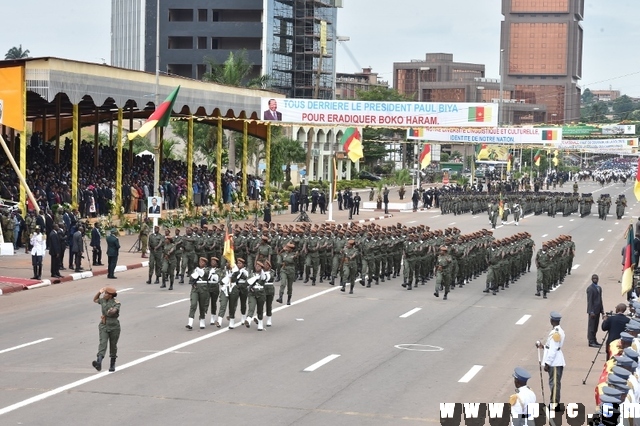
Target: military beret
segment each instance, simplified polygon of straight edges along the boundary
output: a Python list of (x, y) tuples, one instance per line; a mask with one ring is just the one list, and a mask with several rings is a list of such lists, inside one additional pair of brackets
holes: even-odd
[(555, 311), (552, 311), (550, 314), (550, 319), (556, 321), (560, 321), (562, 318), (561, 314)]
[(238, 258), (237, 257), (236, 262), (240, 262), (244, 264), (246, 264), (246, 261), (242, 258)]
[(285, 247), (292, 249), (294, 249), (295, 248), (295, 244), (294, 244), (290, 242), (288, 243), (287, 243)]
[(639, 354), (634, 350), (630, 347), (626, 347), (623, 352), (625, 356), (637, 362), (638, 360)]
[(631, 342), (632, 342), (634, 338), (635, 337), (630, 334), (626, 332), (622, 332), (620, 336), (620, 337), (622, 341)]
[(440, 248), (440, 250), (444, 251), (448, 251), (448, 248), (444, 245), (443, 244)]
[(527, 382), (531, 377), (530, 373), (523, 368), (521, 367), (516, 367), (514, 370), (513, 377), (522, 382)]
[(269, 240), (268, 236), (264, 235), (261, 237), (262, 241), (269, 241)]
[(111, 287), (107, 287), (104, 289), (105, 293), (112, 295), (116, 295), (117, 294), (117, 290), (115, 288)]
[(267, 269), (271, 269), (271, 265), (272, 266), (270, 261), (269, 260), (265, 260), (264, 263), (265, 268)]
[(256, 265), (262, 267), (260, 268), (264, 268), (265, 265), (263, 265), (265, 264), (259, 261), (258, 262), (257, 260)]
[(628, 378), (631, 374), (632, 373), (628, 370), (620, 366), (614, 366), (612, 370), (612, 373), (623, 378), (624, 379), (628, 379)]
[(210, 260), (214, 260), (218, 262), (219, 260), (220, 259), (214, 256), (210, 258)]
[(206, 257), (201, 257), (200, 256), (199, 261), (202, 261), (207, 262), (208, 261)]
[(355, 243), (356, 242), (352, 239), (350, 239), (349, 241), (348, 239), (348, 244), (354, 245)]

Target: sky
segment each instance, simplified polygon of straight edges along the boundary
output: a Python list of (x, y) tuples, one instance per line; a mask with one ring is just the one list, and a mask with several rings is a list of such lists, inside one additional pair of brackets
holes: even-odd
[[(379, 0), (343, 0), (344, 7), (338, 11), (338, 34), (351, 39), (337, 46), (337, 72), (360, 72), (342, 44), (350, 50), (359, 66), (372, 68), (383, 79), (392, 82), (393, 62), (402, 62), (424, 58), (425, 53), (441, 52), (453, 54), (455, 61), (485, 64), (487, 78), (499, 78), (499, 46), (501, 14), (501, 0), (397, 0), (390, 2)], [(2, 16), (12, 18), (3, 20), (0, 53), (4, 54), (12, 47), (20, 45), (29, 50), (32, 57), (51, 56), (100, 63), (110, 61), (110, 18), (111, 0), (23, 0), (3, 2)], [(614, 89), (635, 97), (640, 97), (640, 57), (637, 53), (637, 42), (640, 38), (640, 27), (636, 22), (640, 9), (640, 0), (585, 0), (583, 74), (580, 85), (583, 89)]]

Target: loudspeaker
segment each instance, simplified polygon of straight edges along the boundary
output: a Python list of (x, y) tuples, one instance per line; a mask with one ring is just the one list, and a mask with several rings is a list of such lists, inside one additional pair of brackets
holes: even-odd
[(300, 196), (307, 196), (308, 194), (308, 185), (306, 184), (301, 184), (300, 187)]

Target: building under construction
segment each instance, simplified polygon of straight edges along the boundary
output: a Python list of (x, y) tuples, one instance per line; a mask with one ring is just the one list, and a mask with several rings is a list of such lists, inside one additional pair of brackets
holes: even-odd
[(304, 98), (332, 99), (335, 88), (335, 59), (337, 7), (341, 7), (342, 0), (275, 0), (271, 2), (272, 29), (267, 45), (269, 50), (267, 72), (271, 77), (271, 87), (289, 97)]

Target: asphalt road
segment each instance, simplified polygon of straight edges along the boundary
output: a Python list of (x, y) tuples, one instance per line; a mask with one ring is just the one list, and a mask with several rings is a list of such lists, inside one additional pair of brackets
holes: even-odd
[[(438, 423), (440, 402), (506, 402), (513, 391), (512, 368), (522, 366), (533, 374), (530, 385), (541, 400), (541, 393), (535, 341), (544, 338), (549, 331), (548, 313), (554, 309), (562, 313), (567, 339), (563, 349), (568, 364), (563, 377), (563, 402), (585, 402), (588, 412), (594, 408), (593, 391), (605, 356), (599, 356), (586, 386), (581, 384), (597, 351), (587, 345), (586, 287), (593, 272), (600, 274), (607, 311), (620, 302), (620, 255), (625, 227), (636, 220), (638, 212), (630, 186), (614, 185), (603, 189), (591, 184), (581, 184), (580, 192), (609, 193), (614, 197), (624, 191), (631, 202), (624, 219), (588, 217), (525, 217), (517, 228), (512, 222), (495, 230), (497, 239), (525, 230), (531, 233), (537, 245), (560, 234), (571, 234), (578, 248), (571, 277), (545, 300), (535, 297), (535, 270), (496, 296), (483, 294), (485, 275), (451, 294), (448, 302), (434, 297), (432, 281), (410, 292), (403, 289), (399, 278), (368, 289), (357, 286), (354, 296), (342, 293), (325, 282), (314, 287), (296, 281), (292, 307), (277, 305), (272, 326), (262, 333), (245, 327), (186, 331), (189, 286), (179, 284), (173, 293), (145, 283), (147, 270), (138, 269), (121, 273), (117, 282), (103, 276), (0, 297), (0, 422), (4, 425), (196, 424), (202, 422), (275, 425), (384, 425)], [(120, 349), (116, 373), (109, 372), (96, 372), (91, 365), (97, 351), (99, 306), (91, 302), (96, 291), (105, 285), (116, 285), (122, 305)], [(464, 233), (489, 227), (486, 214), (456, 216), (431, 212), (402, 214), (376, 223), (428, 224), (434, 230), (456, 225)], [(550, 398), (545, 372), (545, 397)]]

